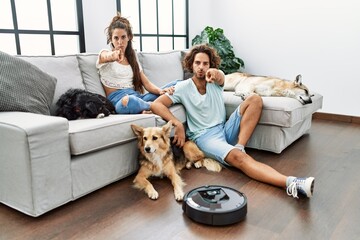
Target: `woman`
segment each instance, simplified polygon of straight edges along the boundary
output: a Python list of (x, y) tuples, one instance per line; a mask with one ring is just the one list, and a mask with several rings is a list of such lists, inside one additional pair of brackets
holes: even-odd
[[(167, 92), (173, 94), (175, 82), (170, 83), (162, 88), (160, 88), (151, 83), (144, 73), (137, 59), (136, 54), (132, 46), (133, 35), (131, 26), (129, 21), (118, 13), (112, 20), (110, 24), (106, 29), (107, 33), (107, 43), (111, 45), (111, 51), (107, 50), (102, 50), (99, 55), (96, 65), (98, 69), (103, 87), (107, 97), (114, 105), (117, 113), (122, 114), (150, 113), (150, 104), (159, 96)], [(144, 95), (144, 87), (149, 92)]]

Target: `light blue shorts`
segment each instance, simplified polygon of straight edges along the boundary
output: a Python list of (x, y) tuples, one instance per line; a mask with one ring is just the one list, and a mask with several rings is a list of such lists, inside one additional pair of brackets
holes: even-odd
[(198, 147), (204, 152), (207, 157), (214, 159), (218, 161), (223, 165), (230, 166), (225, 160), (226, 156), (230, 153), (229, 152), (236, 147), (233, 146), (237, 144), (240, 127), (241, 116), (239, 110), (239, 106), (231, 115), (225, 124), (220, 124), (206, 130), (206, 132), (194, 140)]

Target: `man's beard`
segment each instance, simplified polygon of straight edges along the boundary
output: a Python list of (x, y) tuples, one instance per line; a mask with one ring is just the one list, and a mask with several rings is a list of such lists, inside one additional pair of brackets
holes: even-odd
[(206, 76), (205, 72), (201, 71), (203, 72), (196, 72), (195, 74), (196, 78), (201, 80), (205, 80), (205, 76)]

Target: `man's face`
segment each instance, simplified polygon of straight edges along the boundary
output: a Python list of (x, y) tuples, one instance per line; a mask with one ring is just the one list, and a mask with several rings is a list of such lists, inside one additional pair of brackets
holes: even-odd
[(203, 53), (197, 53), (195, 56), (194, 61), (192, 66), (195, 77), (199, 79), (203, 79), (205, 80), (206, 73), (207, 71), (210, 67), (210, 62), (209, 57), (207, 54)]

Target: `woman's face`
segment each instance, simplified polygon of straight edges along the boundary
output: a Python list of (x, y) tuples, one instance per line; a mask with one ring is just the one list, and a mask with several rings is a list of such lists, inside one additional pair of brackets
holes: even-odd
[(129, 39), (127, 33), (125, 29), (117, 28), (116, 27), (113, 31), (111, 41), (115, 50), (119, 50), (120, 49), (124, 52), (127, 47)]

